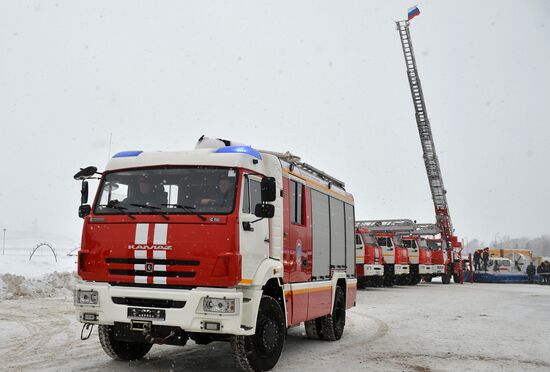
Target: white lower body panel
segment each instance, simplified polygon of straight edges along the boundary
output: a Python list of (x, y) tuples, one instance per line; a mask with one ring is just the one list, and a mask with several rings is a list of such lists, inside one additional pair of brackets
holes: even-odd
[(433, 265), (433, 273), (436, 274), (445, 274), (446, 270), (445, 269), (445, 265)]
[(364, 265), (364, 276), (383, 276), (384, 274), (384, 265), (378, 264), (366, 264), (368, 265)]
[(395, 275), (405, 275), (410, 273), (410, 269), (409, 265), (395, 264), (394, 271)]
[(424, 275), (428, 274), (432, 274), (434, 272), (433, 267), (433, 265), (421, 265), (423, 264), (419, 265), (419, 274)]

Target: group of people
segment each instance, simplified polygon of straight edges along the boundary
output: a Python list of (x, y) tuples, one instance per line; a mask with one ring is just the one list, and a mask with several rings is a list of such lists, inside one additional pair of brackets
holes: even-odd
[(528, 277), (528, 282), (533, 284), (534, 280), (535, 274), (539, 274), (539, 280), (540, 284), (545, 284), (550, 285), (550, 262), (544, 260), (536, 269), (532, 261), (529, 265), (526, 270)]
[(474, 266), (474, 270), (479, 271), (484, 270), (482, 271), (487, 271), (489, 258), (490, 256), (488, 246), (483, 249), (479, 249), (475, 251), (473, 256)]

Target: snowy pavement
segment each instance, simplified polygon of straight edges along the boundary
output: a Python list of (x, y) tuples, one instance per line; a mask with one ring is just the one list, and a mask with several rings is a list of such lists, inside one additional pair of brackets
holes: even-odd
[[(490, 284), (445, 285), (434, 283), (415, 286), (359, 290), (356, 307), (349, 311), (344, 336), (339, 342), (327, 342), (306, 339), (303, 326), (290, 329), (285, 348), (275, 371), (353, 371), (357, 370), (400, 371), (550, 371), (550, 288), (536, 285)], [(60, 298), (24, 298), (0, 301), (0, 353), (3, 364), (1, 368), (9, 371), (30, 370), (68, 371), (81, 370), (128, 371), (170, 371), (177, 370), (200, 371), (235, 371), (228, 343), (216, 342), (206, 346), (195, 345), (191, 340), (185, 347), (155, 346), (142, 362), (115, 362), (102, 352), (95, 330), (89, 341), (79, 341), (81, 325), (75, 321), (71, 295)]]

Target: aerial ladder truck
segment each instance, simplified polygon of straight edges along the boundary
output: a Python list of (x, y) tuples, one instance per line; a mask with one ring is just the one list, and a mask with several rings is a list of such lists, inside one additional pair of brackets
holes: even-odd
[(436, 216), (436, 224), (441, 231), (441, 238), (443, 242), (444, 258), (446, 274), (443, 281), (445, 285), (452, 274), (456, 283), (463, 280), (463, 267), (461, 257), (462, 245), (454, 234), (454, 230), (452, 224), (446, 196), (446, 190), (443, 183), (442, 173), (436, 151), (421, 84), (419, 77), (409, 28), (410, 24), (409, 20), (396, 21), (396, 25), (400, 38), (406, 65), (407, 75), (414, 106), (417, 125), (423, 152), (423, 156)]

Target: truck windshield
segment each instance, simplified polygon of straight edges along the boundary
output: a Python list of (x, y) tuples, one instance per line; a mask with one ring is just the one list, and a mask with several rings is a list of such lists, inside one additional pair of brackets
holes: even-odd
[(182, 167), (130, 170), (107, 173), (100, 187), (100, 191), (95, 210), (96, 214), (198, 214), (227, 214), (233, 211), (237, 185), (237, 170), (229, 168)]
[(377, 245), (376, 239), (375, 238), (372, 234), (368, 234), (364, 233), (365, 234), (362, 234), (363, 239), (365, 243), (366, 244), (373, 245)]

